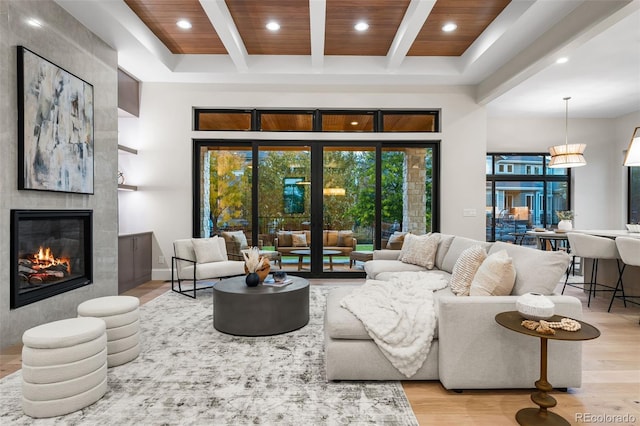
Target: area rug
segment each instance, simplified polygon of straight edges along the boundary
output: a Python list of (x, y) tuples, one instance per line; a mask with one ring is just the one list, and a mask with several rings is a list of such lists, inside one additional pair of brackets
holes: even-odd
[(0, 381), (0, 425), (225, 425), (262, 424), (346, 425), (361, 424), (418, 425), (400, 382), (327, 382), (325, 378), (323, 341), (323, 318), (327, 287), (312, 287), (310, 294), (310, 323), (298, 331), (270, 337), (240, 337), (223, 334), (213, 328), (213, 304), (212, 289), (201, 290), (196, 300), (171, 292), (162, 295), (141, 307), (143, 351), (135, 361), (108, 370), (109, 390), (101, 400), (82, 410), (60, 417), (36, 420), (24, 415), (21, 408), (21, 375), (20, 370)]

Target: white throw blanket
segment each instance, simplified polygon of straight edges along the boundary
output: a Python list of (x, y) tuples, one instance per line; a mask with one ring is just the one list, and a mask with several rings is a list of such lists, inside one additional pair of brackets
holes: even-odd
[(402, 272), (394, 275), (390, 281), (367, 280), (363, 286), (357, 288), (341, 301), (341, 306), (348, 310), (361, 320), (369, 334), (392, 365), (407, 377), (411, 377), (421, 367), (428, 355), (435, 330), (436, 319), (432, 293), (447, 286), (448, 281), (443, 276), (421, 272)]

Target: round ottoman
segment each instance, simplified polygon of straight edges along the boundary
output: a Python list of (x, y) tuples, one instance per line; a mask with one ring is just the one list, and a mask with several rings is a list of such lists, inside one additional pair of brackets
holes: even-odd
[(23, 410), (26, 415), (37, 418), (59, 416), (73, 412), (92, 404), (101, 398), (107, 392), (107, 339), (105, 322), (97, 318), (71, 318), (41, 325), (25, 331), (22, 338), (23, 343), (22, 358), (22, 400)]
[(140, 352), (139, 299), (131, 296), (107, 296), (88, 300), (80, 304), (77, 309), (79, 317), (94, 317), (102, 320), (106, 323), (107, 346), (107, 367), (114, 367), (129, 362), (136, 358)]

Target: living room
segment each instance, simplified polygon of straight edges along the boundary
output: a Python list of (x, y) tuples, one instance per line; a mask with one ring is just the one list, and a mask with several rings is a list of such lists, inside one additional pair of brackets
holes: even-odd
[[(571, 96), (570, 140), (587, 144), (587, 166), (572, 170), (571, 208), (576, 212), (574, 227), (582, 229), (623, 229), (627, 221), (627, 170), (621, 163), (633, 129), (640, 123), (640, 108), (637, 99), (639, 81), (623, 82), (628, 86), (619, 93), (619, 103), (633, 106), (621, 114), (604, 113), (595, 116), (586, 112), (578, 93), (544, 92), (545, 113), (512, 115), (477, 100), (479, 84), (436, 84), (418, 72), (392, 77), (376, 76), (362, 82), (351, 76), (320, 75), (293, 85), (299, 74), (262, 75), (263, 81), (234, 72), (234, 63), (226, 58), (220, 66), (225, 70), (232, 69), (238, 80), (227, 80), (226, 74), (190, 83), (146, 76), (144, 67), (134, 71), (120, 62), (124, 53), (114, 48), (117, 37), (104, 41), (79, 22), (83, 14), (70, 15), (73, 5), (68, 1), (3, 1), (0, 5), (0, 31), (2, 43), (1, 81), (3, 121), (2, 144), (8, 153), (2, 157), (2, 203), (0, 255), (5, 265), (10, 257), (10, 209), (89, 209), (93, 211), (94, 284), (18, 309), (9, 309), (10, 287), (0, 289), (0, 346), (4, 348), (18, 343), (24, 331), (39, 324), (69, 317), (79, 303), (91, 298), (117, 294), (118, 235), (152, 231), (152, 280), (170, 280), (174, 240), (192, 237), (192, 163), (194, 138), (271, 140), (275, 135), (262, 132), (205, 132), (193, 130), (193, 108), (338, 109), (441, 109), (441, 132), (427, 135), (416, 133), (384, 135), (387, 140), (421, 141), (425, 139), (440, 141), (440, 232), (485, 240), (485, 215), (465, 216), (464, 210), (486, 211), (486, 154), (493, 152), (547, 152), (549, 146), (564, 143), (565, 127), (563, 96)], [(24, 46), (92, 84), (95, 91), (95, 181), (92, 195), (17, 190), (18, 130), (16, 46)], [(121, 66), (141, 80), (139, 117), (118, 117), (117, 70)], [(127, 172), (127, 182), (138, 187), (137, 192), (117, 192), (118, 145), (123, 143), (138, 150)], [(613, 21), (638, 23), (638, 2), (619, 2), (618, 9), (601, 12), (607, 17), (591, 23), (590, 30)], [(278, 140), (332, 140), (365, 141), (373, 139), (369, 133), (314, 134), (298, 132), (277, 134)], [(518, 79), (513, 64), (505, 59), (495, 73), (507, 81)], [(557, 51), (580, 51), (580, 43), (569, 37)], [(551, 54), (529, 61), (533, 68), (549, 65)], [(33, 15), (44, 21), (38, 28), (24, 22)], [(3, 269), (3, 282), (10, 282), (9, 267)], [(638, 366), (629, 359), (631, 374), (637, 376)], [(602, 321), (614, 315), (600, 312), (597, 317)], [(124, 2), (115, 2), (117, 9), (128, 8)], [(526, 392), (519, 392), (523, 404), (527, 404)], [(631, 306), (624, 311), (626, 315), (635, 312)], [(188, 64), (174, 64), (175, 71)], [(499, 90), (500, 84), (493, 83), (493, 90)], [(408, 83), (396, 83), (404, 77)], [(519, 96), (516, 88), (512, 99)]]

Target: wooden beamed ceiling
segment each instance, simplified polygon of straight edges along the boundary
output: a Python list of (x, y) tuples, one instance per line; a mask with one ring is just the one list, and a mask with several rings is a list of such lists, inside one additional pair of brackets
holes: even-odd
[[(324, 22), (324, 55), (386, 56), (412, 0), (326, 0), (326, 10)], [(224, 0), (232, 19), (229, 25), (235, 26), (249, 55), (311, 55), (310, 21), (315, 18), (310, 15), (309, 2), (300, 0)], [(511, 0), (437, 0), (408, 52), (407, 56), (461, 56), (496, 17), (501, 13)], [(166, 46), (173, 54), (227, 54), (227, 50), (198, 0), (123, 0), (132, 10)], [(445, 22), (455, 22), (458, 26), (456, 31), (447, 34), (441, 30)], [(175, 23), (181, 19), (188, 19), (194, 26), (188, 30), (179, 29)], [(264, 27), (272, 19), (281, 25), (280, 31), (272, 32)], [(355, 31), (354, 26), (359, 21), (366, 21), (370, 28), (364, 32)]]

